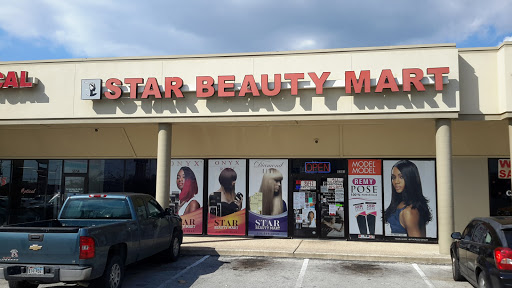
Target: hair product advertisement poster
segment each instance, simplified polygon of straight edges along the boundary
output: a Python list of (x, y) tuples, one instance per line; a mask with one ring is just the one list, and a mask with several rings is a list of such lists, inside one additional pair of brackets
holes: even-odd
[(246, 159), (211, 159), (208, 162), (208, 220), (207, 234), (211, 235), (245, 235), (246, 227), (245, 219), (246, 183)]
[(180, 215), (183, 221), (183, 232), (186, 234), (203, 234), (203, 198), (204, 160), (200, 159), (178, 159), (176, 160), (171, 160), (171, 183), (169, 207), (174, 209), (178, 215)]
[(384, 194), (384, 206), (385, 236), (395, 237), (396, 240), (401, 240), (428, 241), (428, 238), (437, 238), (437, 222), (435, 160), (383, 160)]
[(349, 223), (349, 234), (360, 239), (375, 239), (375, 235), (383, 235), (382, 214), (382, 171), (381, 160), (371, 159), (352, 159), (348, 161), (348, 188), (349, 192), (348, 197)]
[(249, 213), (248, 236), (266, 236), (287, 237), (288, 231), (288, 207), (287, 203), (288, 195), (288, 159), (251, 159), (249, 162)]

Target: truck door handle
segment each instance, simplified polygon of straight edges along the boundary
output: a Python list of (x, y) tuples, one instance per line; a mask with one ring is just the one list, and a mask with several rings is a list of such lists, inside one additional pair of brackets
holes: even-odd
[(44, 238), (44, 234), (30, 234), (28, 235), (29, 241), (35, 241), (42, 242)]

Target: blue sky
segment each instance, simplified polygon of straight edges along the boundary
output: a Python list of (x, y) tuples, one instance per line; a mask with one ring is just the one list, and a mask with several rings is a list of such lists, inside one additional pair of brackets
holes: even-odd
[(81, 58), (145, 56), (259, 52), (425, 44), (454, 43), (460, 48), (473, 47), (496, 47), (506, 40), (512, 41), (512, 1), (506, 0), (475, 1), (471, 0), (435, 0), (427, 1), (391, 0), (342, 1), (328, 0), (191, 0), (187, 1), (159, 0), (136, 1), (132, 0), (87, 0), (18, 0), (1, 3), (0, 12), (0, 61), (14, 61)]

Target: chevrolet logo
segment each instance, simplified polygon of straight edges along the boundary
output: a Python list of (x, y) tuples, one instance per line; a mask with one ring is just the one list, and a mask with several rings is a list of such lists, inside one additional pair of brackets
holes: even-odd
[(38, 251), (38, 250), (42, 249), (42, 246), (36, 245), (38, 244), (34, 244), (30, 246), (29, 249), (34, 251)]

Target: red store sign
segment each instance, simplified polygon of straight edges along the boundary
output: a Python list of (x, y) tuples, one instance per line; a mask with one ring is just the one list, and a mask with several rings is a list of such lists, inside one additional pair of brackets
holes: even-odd
[[(218, 97), (244, 97), (249, 94), (256, 96), (266, 96), (270, 97), (278, 95), (282, 89), (283, 79), (290, 85), (291, 95), (297, 95), (300, 80), (306, 81), (310, 80), (318, 95), (322, 95), (324, 86), (332, 72), (322, 72), (320, 76), (314, 72), (309, 72), (306, 77), (306, 73), (290, 73), (269, 75), (264, 73), (259, 80), (252, 75), (245, 75), (242, 79), (238, 79), (233, 75), (223, 75), (216, 78), (209, 76), (197, 76), (195, 85), (196, 97), (201, 98), (212, 97), (216, 90)], [(146, 78), (124, 78), (123, 81), (117, 78), (109, 78), (105, 83), (105, 88), (100, 96), (113, 100), (121, 98), (123, 93), (129, 93), (129, 98), (134, 99), (138, 98), (139, 86), (144, 88), (139, 98), (144, 99), (151, 97), (159, 99), (164, 98), (169, 98), (173, 95), (177, 98), (184, 98), (183, 92), (192, 91), (184, 89), (184, 80), (179, 77), (165, 77), (162, 92), (159, 84), (155, 77)], [(379, 93), (384, 91), (399, 92), (401, 87), (402, 92), (411, 92), (413, 86), (418, 92), (425, 91), (425, 83), (434, 85), (436, 91), (443, 91), (443, 77), (449, 73), (449, 67), (440, 67), (436, 68), (427, 68), (426, 71), (418, 68), (403, 69), (401, 75), (401, 81), (396, 81), (394, 73), (389, 69), (383, 69), (372, 92)], [(370, 70), (363, 70), (357, 76), (355, 71), (345, 71), (345, 82), (335, 87), (344, 87), (347, 94), (372, 93)], [(430, 75), (433, 80), (433, 84), (426, 76)], [(90, 81), (102, 81), (98, 79)], [(241, 85), (235, 84), (241, 81)], [(99, 99), (99, 97), (90, 99)]]
[(21, 71), (20, 76), (21, 77), (18, 77), (18, 73), (15, 71), (10, 71), (6, 74), (2, 74), (4, 73), (0, 72), (0, 88), (29, 88), (33, 87), (33, 85), (37, 84), (37, 78), (33, 78), (33, 82), (30, 81), (28, 77), (28, 72), (26, 71)]

